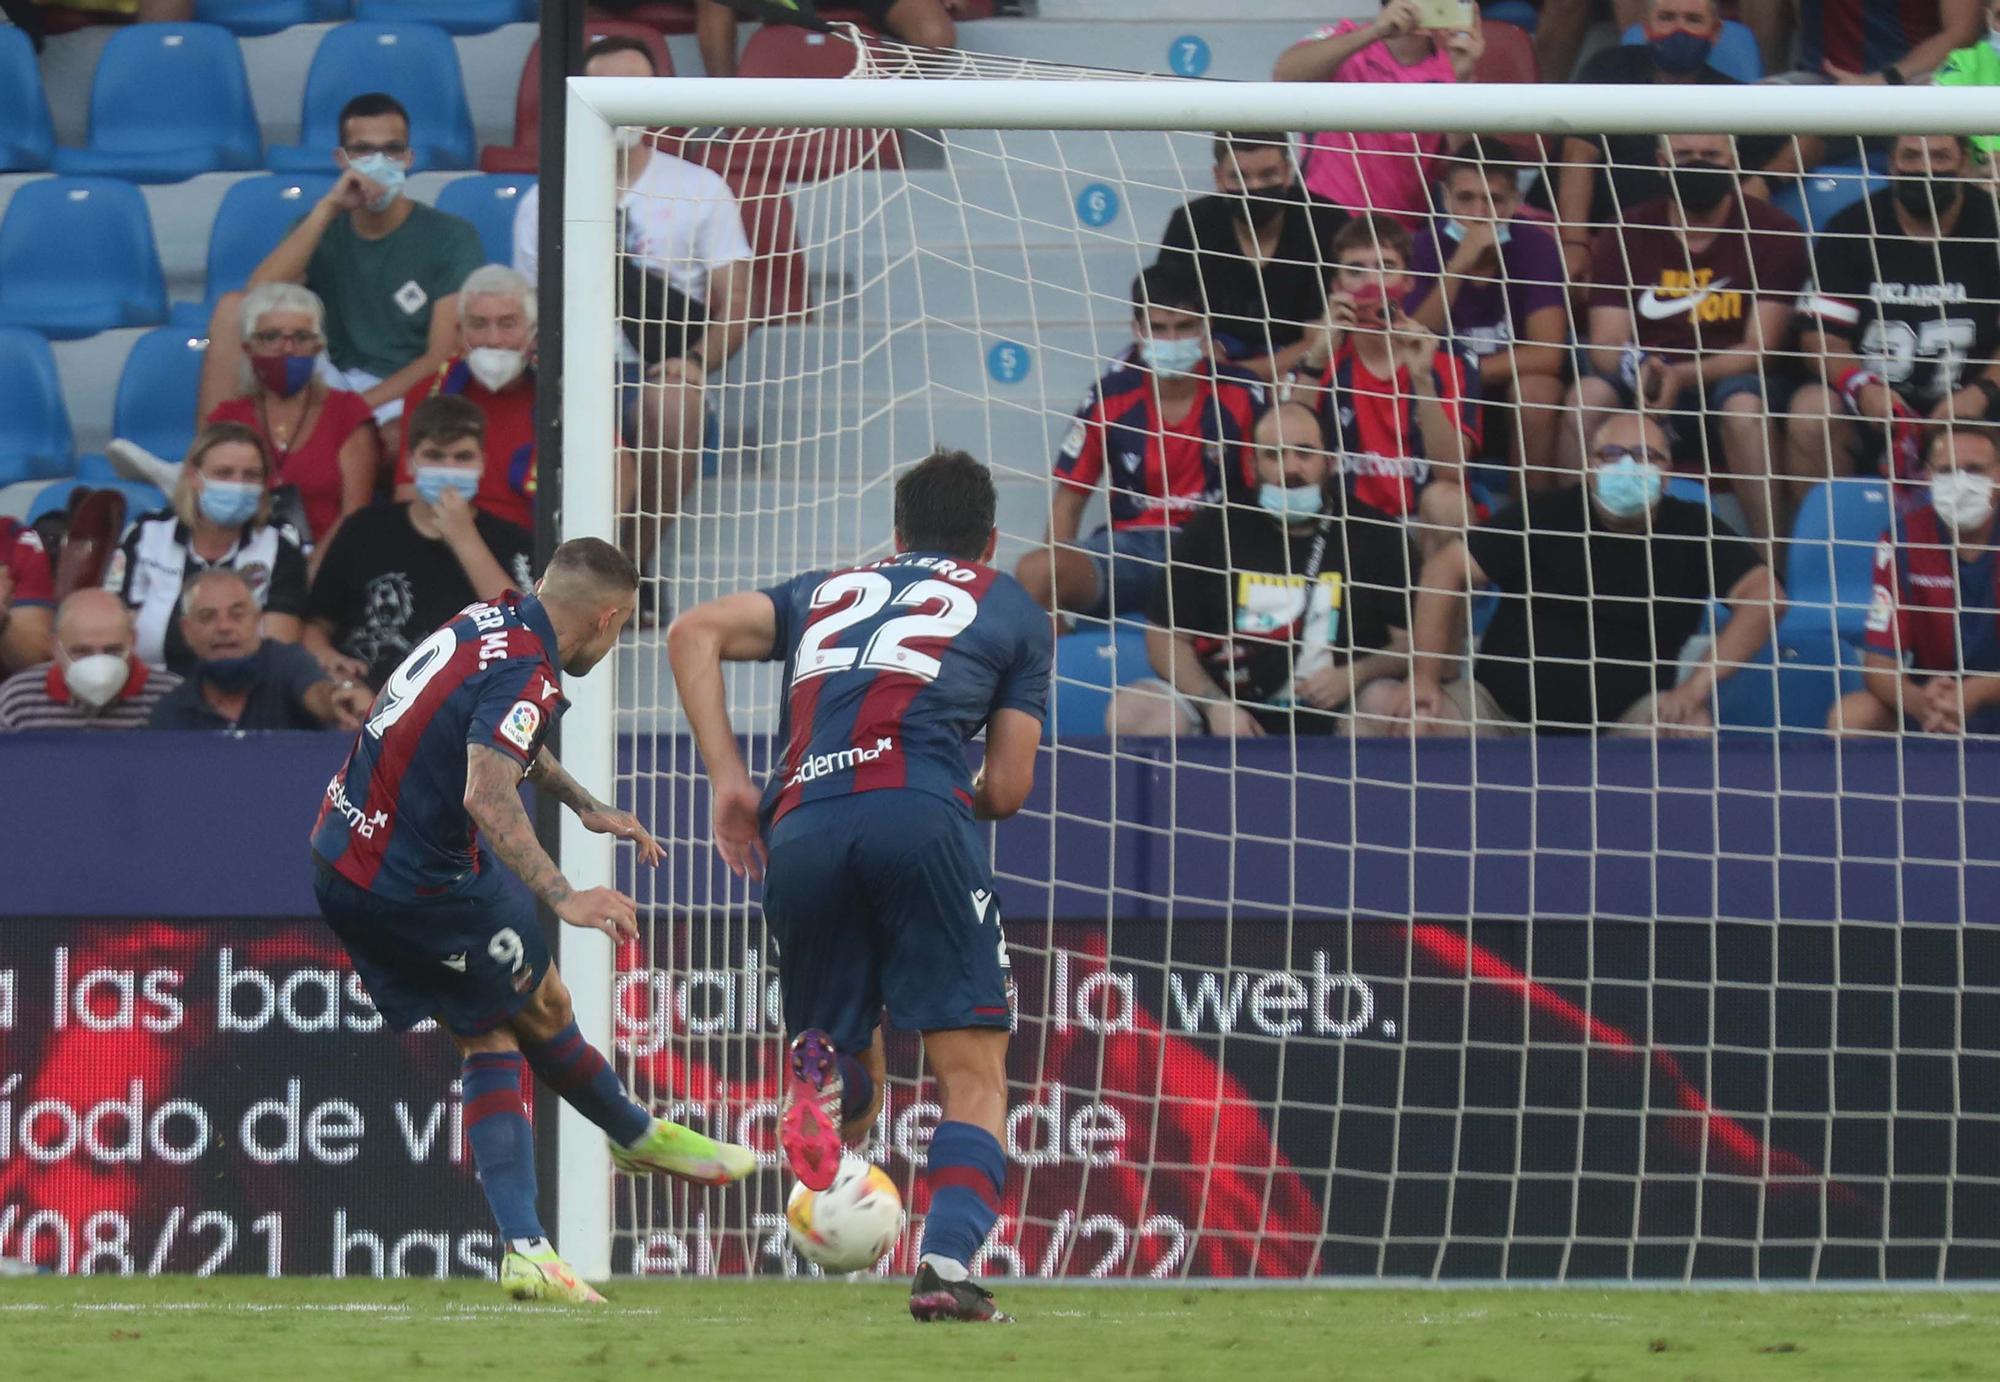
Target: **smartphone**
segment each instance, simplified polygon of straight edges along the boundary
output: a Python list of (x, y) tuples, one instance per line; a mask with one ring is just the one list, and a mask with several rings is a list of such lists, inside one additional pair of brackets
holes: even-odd
[(1414, 0), (1419, 19), (1419, 28), (1426, 30), (1455, 30), (1472, 28), (1474, 23), (1474, 0)]
[(1387, 304), (1387, 294), (1382, 282), (1378, 278), (1367, 286), (1353, 293), (1354, 309), (1358, 325), (1378, 326), (1385, 320)]

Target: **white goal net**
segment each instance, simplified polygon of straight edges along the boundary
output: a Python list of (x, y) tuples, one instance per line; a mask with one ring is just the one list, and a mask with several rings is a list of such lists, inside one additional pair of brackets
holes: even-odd
[[(1981, 673), (2000, 674), (1992, 551), (1952, 541), (1943, 506), (1973, 517), (2000, 466), (1979, 422), (2000, 415), (1994, 186), (1960, 141), (1895, 137), (2000, 127), (1997, 103), (1972, 92), (1947, 115), (1940, 93), (1574, 88), (1267, 88), (1156, 79), (874, 45), (854, 53), (845, 128), (830, 83), (577, 82), (571, 99), (564, 535), (621, 532), (611, 453), (640, 473), (638, 543), (655, 614), (887, 553), (894, 475), (938, 445), (970, 450), (998, 480), (1002, 570), (1040, 549), (1065, 496), (1100, 491), (1057, 545), (1114, 586), (1109, 609), (1070, 611), (1033, 800), (992, 839), (1018, 998), (1003, 1210), (980, 1269), (1015, 1276), (1939, 1280), (2000, 1275), (2000, 850)], [(784, 1035), (757, 895), (714, 859), (702, 777), (655, 627), (630, 636), (566, 720), (565, 761), (588, 782), (607, 775), (670, 849), (657, 874), (575, 832), (563, 841), (571, 878), (634, 888), (646, 930), (611, 971), (565, 953), (570, 983), (640, 1099), (769, 1155), (768, 1172), (726, 1192), (618, 1180), (566, 1137), (562, 1233), (601, 1229), (618, 1273), (791, 1276), (775, 1130)], [(913, 1222), (884, 1272), (909, 1269), (924, 1210), (923, 1147), (939, 1113), (913, 1034), (894, 1033), (875, 1155), (901, 1185)], [(1299, 129), (1435, 128), (1385, 139), (1355, 167), (1388, 219), (1315, 218), (1277, 188), (1339, 180), (1340, 143)], [(1136, 315), (1156, 343), (1205, 317), (1212, 358), (1278, 357), (1275, 389), (1134, 353), (1134, 277), (1170, 258)], [(732, 671), (731, 710), (757, 773), (771, 770), (780, 687), (775, 664)], [(1325, 472), (1341, 518), (1332, 559), (1260, 503)], [(1318, 297), (1277, 299), (1257, 264), (1305, 245)], [(1414, 640), (1432, 728), (1475, 728), (1413, 737), (1396, 688)], [(1976, 249), (1887, 218), (1897, 205), (1988, 229)], [(1278, 397), (1317, 413), (1317, 437), (1252, 435)], [(1108, 486), (1129, 496), (1109, 511), (1118, 564), (1088, 562)], [(703, 387), (633, 382), (681, 373), (689, 349), (710, 357)], [(616, 123), (650, 127), (606, 185)], [(1278, 693), (1248, 664), (1277, 647), (1294, 658)], [(1348, 654), (1384, 671), (1370, 701), (1344, 680)], [(1245, 326), (1242, 275), (1265, 285), (1264, 326)], [(1182, 654), (1213, 675), (1149, 693)], [(1338, 340), (1310, 333), (1336, 292)], [(1529, 132), (1634, 128), (1614, 141)], [(1193, 249), (1161, 256), (1177, 214)], [(1172, 547), (1120, 538), (1178, 526)], [(707, 304), (691, 339), (680, 294)]]

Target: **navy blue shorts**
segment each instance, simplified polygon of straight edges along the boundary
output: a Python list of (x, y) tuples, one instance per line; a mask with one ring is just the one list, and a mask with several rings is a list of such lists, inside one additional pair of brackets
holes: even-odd
[(884, 789), (806, 804), (793, 809), (771, 830), (763, 909), (776, 948), (787, 1030), (795, 1034), (807, 1028), (824, 1029), (843, 1052), (858, 1053), (869, 1046), (885, 1005), (896, 1028), (919, 1031), (1011, 1026), (1012, 986), (996, 895), (980, 833), (962, 807), (917, 791)]
[(314, 889), (322, 915), (345, 948), (374, 1003), (392, 1029), (404, 1032), (435, 1015), (451, 1033), (470, 1037), (500, 1026), (528, 1002), (552, 963), (532, 902), (491, 869), (478, 874), (460, 891), (404, 903), (379, 897), (351, 882), (315, 857)]

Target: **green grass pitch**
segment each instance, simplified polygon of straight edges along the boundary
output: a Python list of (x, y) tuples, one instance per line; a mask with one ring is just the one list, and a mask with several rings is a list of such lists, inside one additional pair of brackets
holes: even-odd
[(974, 1379), (1200, 1378), (1211, 1382), (1351, 1378), (1380, 1379), (1841, 1379), (2000, 1378), (2000, 1295), (1563, 1290), (1375, 1290), (1002, 1287), (1001, 1300), (1021, 1321), (1013, 1327), (917, 1326), (907, 1318), (899, 1285), (619, 1282), (609, 1308), (514, 1307), (481, 1283), (152, 1279), (0, 1279), (0, 1376), (16, 1382), (50, 1379), (394, 1382), (402, 1378), (843, 1379), (970, 1382)]

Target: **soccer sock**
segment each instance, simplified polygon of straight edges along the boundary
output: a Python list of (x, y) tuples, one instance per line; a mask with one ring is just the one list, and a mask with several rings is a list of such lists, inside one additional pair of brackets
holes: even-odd
[(998, 1140), (987, 1130), (964, 1122), (950, 1121), (939, 1123), (930, 1141), (926, 1172), (932, 1192), (921, 1243), (921, 1256), (959, 1265), (961, 1278), (997, 1220), (1005, 1169), (1004, 1153)]
[(573, 1021), (546, 1044), (523, 1044), (523, 1054), (536, 1073), (567, 1102), (621, 1146), (631, 1147), (646, 1135), (652, 1124), (651, 1114), (628, 1098), (614, 1070), (599, 1052), (587, 1042)]
[(532, 1128), (521, 1095), (522, 1056), (514, 1052), (479, 1052), (465, 1058), (462, 1082), (465, 1130), (485, 1195), (504, 1240), (539, 1239), (545, 1236), (536, 1208), (537, 1189)]
[(838, 1053), (837, 1060), (842, 1079), (841, 1119), (843, 1124), (853, 1121), (868, 1109), (874, 1098), (875, 1084), (871, 1073), (858, 1059), (844, 1053)]

